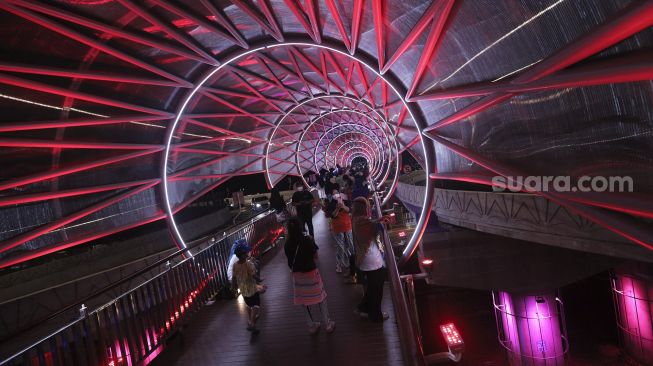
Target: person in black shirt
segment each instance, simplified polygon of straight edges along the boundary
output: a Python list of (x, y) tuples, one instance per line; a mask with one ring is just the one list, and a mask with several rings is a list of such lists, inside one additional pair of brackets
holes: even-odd
[(271, 192), (269, 201), (270, 203), (270, 207), (275, 210), (276, 213), (280, 213), (286, 209), (286, 205), (284, 200), (280, 193), (278, 188), (274, 186), (271, 190)]
[(340, 191), (340, 187), (336, 180), (336, 177), (328, 173), (327, 178), (328, 179), (325, 185), (325, 194), (328, 200), (329, 199), (330, 199), (333, 194), (334, 189), (335, 190)]
[(295, 184), (295, 192), (292, 197), (292, 204), (296, 209), (297, 217), (302, 225), (302, 231), (305, 232), (305, 226), (308, 226), (308, 231), (310, 236), (313, 237), (314, 236), (314, 232), (312, 220), (313, 213), (312, 210), (314, 201), (314, 197), (309, 191), (305, 190), (303, 185), (300, 181)]
[(287, 239), (284, 245), (284, 251), (288, 261), (288, 265), (292, 273), (293, 285), (294, 304), (304, 306), (306, 310), (308, 329), (310, 334), (315, 334), (320, 328), (321, 323), (317, 321), (320, 313), (324, 323), (325, 329), (328, 333), (332, 332), (335, 328), (335, 322), (330, 319), (326, 299), (327, 295), (324, 289), (319, 270), (316, 264), (318, 248), (313, 239), (303, 233), (303, 225), (299, 219), (295, 218), (290, 218), (286, 223)]

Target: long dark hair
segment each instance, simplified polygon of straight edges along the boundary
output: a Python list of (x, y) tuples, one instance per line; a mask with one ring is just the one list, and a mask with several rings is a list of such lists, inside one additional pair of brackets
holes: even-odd
[(287, 243), (291, 243), (294, 245), (299, 245), (299, 243), (304, 236), (302, 224), (298, 218), (294, 217), (289, 218), (286, 223), (287, 233), (288, 237), (287, 238)]
[(325, 209), (325, 213), (328, 218), (334, 218), (333, 214), (337, 207), (338, 202), (335, 198), (331, 197), (330, 199), (325, 199), (324, 202)]
[(282, 199), (281, 195), (280, 194), (279, 189), (276, 187), (275, 187), (270, 190), (270, 199)]

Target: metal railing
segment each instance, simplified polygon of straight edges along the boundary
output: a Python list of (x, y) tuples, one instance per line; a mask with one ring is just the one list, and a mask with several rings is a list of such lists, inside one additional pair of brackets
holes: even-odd
[[(214, 297), (227, 283), (227, 267), (231, 247), (236, 239), (245, 238), (252, 248), (252, 255), (257, 256), (266, 251), (283, 231), (274, 214), (270, 211), (232, 229), (199, 239), (189, 244), (187, 249), (180, 250), (119, 282), (124, 283), (160, 266), (166, 266), (163, 272), (145, 281), (111, 301), (89, 312), (79, 302), (70, 306), (81, 306), (79, 318), (67, 324), (0, 361), (0, 365), (54, 366), (59, 365), (146, 365), (163, 350), (166, 339), (175, 332), (210, 299)], [(198, 250), (192, 256), (188, 255), (192, 249)], [(175, 258), (179, 259), (179, 263), (171, 264)]]
[[(410, 365), (422, 366), (426, 364), (424, 356), (422, 343), (420, 334), (416, 329), (416, 324), (417, 320), (412, 317), (398, 268), (397, 262), (390, 239), (386, 230), (382, 230), (381, 240), (385, 254), (385, 259), (391, 291), (392, 299), (396, 315), (403, 355), (405, 364)], [(381, 205), (377, 192), (373, 192), (373, 198), (376, 216), (380, 218), (382, 215)]]

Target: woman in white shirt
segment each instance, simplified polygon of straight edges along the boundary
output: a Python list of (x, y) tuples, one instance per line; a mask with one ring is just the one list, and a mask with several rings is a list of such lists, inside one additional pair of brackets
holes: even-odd
[(369, 204), (367, 199), (363, 197), (359, 197), (354, 200), (352, 206), (352, 225), (353, 241), (355, 246), (356, 258), (356, 266), (364, 279), (364, 296), (356, 310), (362, 316), (368, 316), (371, 321), (380, 322), (388, 319), (389, 315), (381, 311), (381, 305), (383, 294), (383, 288), (386, 277), (386, 273), (383, 256), (379, 248), (376, 238), (383, 228), (380, 222), (370, 219), (371, 213)]

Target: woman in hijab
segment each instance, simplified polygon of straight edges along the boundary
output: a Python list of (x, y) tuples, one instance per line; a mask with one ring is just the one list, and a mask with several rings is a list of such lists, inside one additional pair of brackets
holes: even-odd
[(356, 258), (356, 266), (364, 279), (364, 294), (362, 299), (356, 310), (362, 316), (367, 316), (372, 321), (377, 322), (381, 322), (388, 319), (389, 315), (381, 310), (381, 305), (383, 294), (383, 289), (386, 276), (383, 255), (377, 243), (376, 236), (384, 229), (380, 223), (384, 221), (370, 220), (371, 212), (368, 200), (362, 196), (354, 200), (352, 206), (352, 229)]

